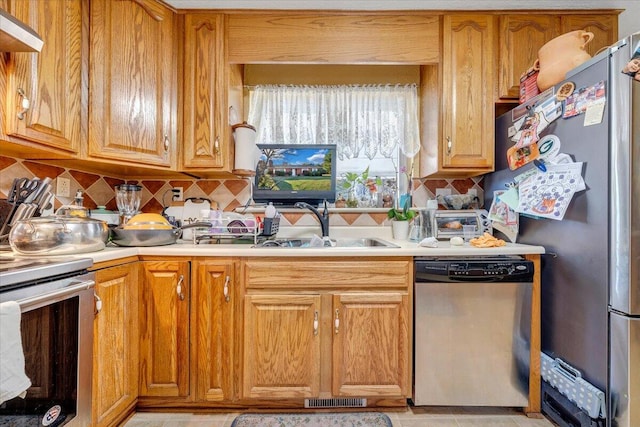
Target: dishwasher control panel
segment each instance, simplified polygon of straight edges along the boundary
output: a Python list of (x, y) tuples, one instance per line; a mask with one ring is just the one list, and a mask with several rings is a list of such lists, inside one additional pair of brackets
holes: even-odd
[(415, 276), (416, 282), (476, 281), (532, 282), (534, 268), (533, 262), (517, 257), (482, 258), (478, 259), (469, 258), (465, 259), (442, 258), (428, 259), (417, 259), (415, 263)]

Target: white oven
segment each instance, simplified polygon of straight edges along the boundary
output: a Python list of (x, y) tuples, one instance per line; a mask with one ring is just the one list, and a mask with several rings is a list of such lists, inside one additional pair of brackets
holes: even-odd
[[(95, 275), (86, 271), (92, 264), (92, 259), (59, 260), (27, 259), (0, 257), (0, 304), (4, 304), (4, 308), (19, 306), (19, 323), (25, 366), (24, 372), (31, 382), (24, 398), (17, 396), (0, 403), (0, 426), (87, 426), (91, 424), (92, 349), (93, 345), (94, 295)], [(2, 352), (1, 362), (8, 366), (10, 354)]]

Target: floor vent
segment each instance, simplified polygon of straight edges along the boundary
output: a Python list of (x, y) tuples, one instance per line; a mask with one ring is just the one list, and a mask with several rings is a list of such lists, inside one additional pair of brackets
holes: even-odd
[(305, 399), (305, 408), (331, 408), (350, 407), (354, 407), (358, 408), (367, 406), (367, 398), (331, 398), (329, 399)]

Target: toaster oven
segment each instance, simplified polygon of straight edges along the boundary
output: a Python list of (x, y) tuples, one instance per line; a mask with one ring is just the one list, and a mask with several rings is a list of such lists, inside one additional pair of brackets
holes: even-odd
[(433, 222), (434, 237), (438, 239), (449, 239), (456, 236), (463, 237), (463, 225), (475, 225), (474, 236), (480, 236), (487, 232), (492, 234), (492, 226), (486, 210), (482, 209), (476, 209), (474, 210), (438, 210), (434, 213)]

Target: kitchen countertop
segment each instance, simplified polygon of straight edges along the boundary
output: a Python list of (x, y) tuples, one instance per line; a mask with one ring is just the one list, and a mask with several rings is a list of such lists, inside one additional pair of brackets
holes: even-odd
[[(398, 248), (389, 248), (377, 247), (373, 248), (351, 247), (307, 248), (254, 248), (252, 244), (215, 244), (209, 243), (195, 244), (191, 241), (178, 240), (176, 244), (163, 246), (147, 247), (118, 247), (110, 244), (102, 251), (63, 256), (72, 257), (92, 258), (95, 264), (133, 256), (180, 256), (191, 257), (195, 256), (212, 257), (296, 257), (304, 256), (317, 257), (344, 256), (348, 257), (383, 256), (411, 256), (415, 257), (430, 256), (483, 256), (545, 254), (545, 247), (513, 243), (508, 243), (504, 246), (493, 248), (476, 248), (467, 243), (462, 246), (453, 246), (447, 241), (438, 241), (438, 248), (421, 247), (418, 243), (404, 240), (396, 240), (391, 237), (390, 227), (333, 227), (330, 234), (332, 238), (351, 238), (374, 237), (382, 239), (399, 246)], [(278, 238), (310, 237), (318, 230), (313, 227), (292, 227), (288, 229), (283, 227), (278, 234)], [(16, 252), (7, 254), (17, 256)]]

